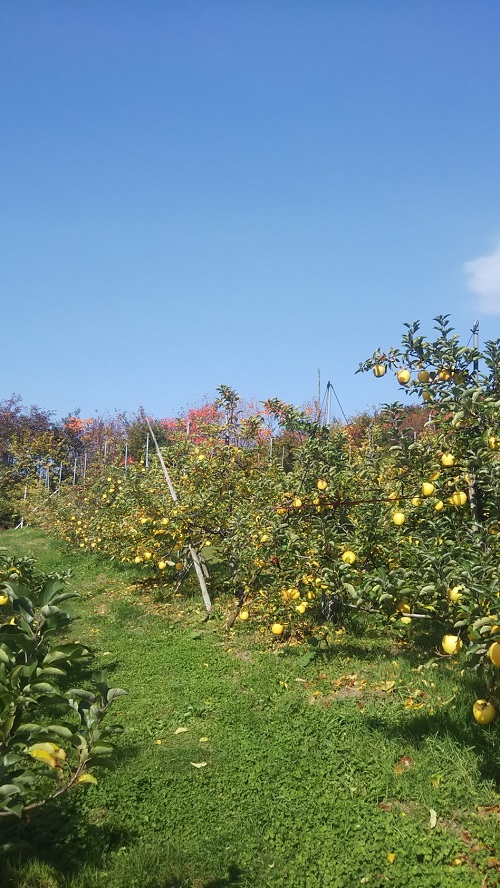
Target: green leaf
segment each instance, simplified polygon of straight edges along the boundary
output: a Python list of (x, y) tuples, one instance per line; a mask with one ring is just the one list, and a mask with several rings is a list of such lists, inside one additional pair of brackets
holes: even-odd
[(10, 797), (20, 792), (20, 787), (13, 784), (4, 784), (0, 786), (0, 800), (5, 798)]
[(58, 693), (58, 688), (54, 685), (47, 682), (33, 682), (29, 688), (31, 692), (35, 692), (39, 694), (47, 694), (51, 695), (57, 693)]
[(114, 699), (116, 699), (127, 694), (125, 690), (117, 688), (111, 688), (107, 693), (106, 697), (106, 701), (109, 705)]
[(59, 724), (52, 724), (47, 726), (47, 732), (59, 736), (64, 739), (72, 739), (74, 735), (74, 731), (69, 728), (68, 726)]
[(66, 585), (58, 578), (56, 579), (51, 579), (46, 582), (40, 594), (39, 601), (41, 607), (48, 604), (56, 594), (60, 592)]
[(77, 699), (86, 700), (92, 702), (96, 699), (94, 694), (89, 691), (79, 688), (71, 688), (66, 694), (67, 697), (74, 697)]
[(46, 730), (41, 725), (34, 723), (23, 723), (17, 728), (16, 733), (33, 733)]

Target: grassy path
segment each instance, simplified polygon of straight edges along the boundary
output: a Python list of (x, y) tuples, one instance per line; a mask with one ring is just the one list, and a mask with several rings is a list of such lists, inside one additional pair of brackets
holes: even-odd
[(499, 883), (494, 848), (498, 841), (498, 812), (481, 813), (478, 806), (498, 806), (494, 778), (499, 776), (498, 727), (478, 728), (469, 716), (473, 688), (445, 663), (418, 669), (428, 658), (396, 647), (387, 639), (339, 634), (335, 649), (306, 665), (302, 651), (293, 648), (276, 653), (251, 644), (242, 624), (225, 636), (217, 619), (204, 625), (196, 604), (177, 599), (163, 607), (151, 607), (116, 567), (82, 556), (67, 556), (58, 544), (36, 531), (3, 532), (0, 543), (16, 553), (36, 555), (44, 571), (72, 566), (75, 586), (82, 594), (74, 636), (93, 646), (95, 666), (106, 665), (113, 684), (128, 689), (111, 717), (125, 725), (116, 769), (100, 775), (99, 784), (69, 796), (58, 809), (46, 810), (31, 827), (38, 853), (37, 862), (23, 864), (9, 884), (18, 888), (136, 888), (214, 888), (228, 886), (289, 886), (345, 888), (382, 884), (420, 888), (491, 888)]

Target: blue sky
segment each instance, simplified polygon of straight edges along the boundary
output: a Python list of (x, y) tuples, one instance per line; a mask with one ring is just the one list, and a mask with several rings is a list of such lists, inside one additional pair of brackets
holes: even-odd
[(143, 407), (154, 416), (172, 416), (215, 395), (217, 384), (229, 384), (248, 400), (275, 397), (299, 405), (316, 397), (319, 368), (323, 385), (330, 379), (348, 415), (399, 396), (396, 382), (355, 374), (358, 364), (376, 349), (399, 344), (404, 322), (419, 319), (430, 334), (434, 315), (448, 313), (466, 341), (474, 318), (479, 318), (481, 340), (500, 336), (500, 117), (498, 113), (500, 5), (496, 0), (376, 0), (75, 0), (0, 3), (0, 291), (2, 310), (1, 399), (14, 393), (62, 416), (79, 407), (83, 416)]

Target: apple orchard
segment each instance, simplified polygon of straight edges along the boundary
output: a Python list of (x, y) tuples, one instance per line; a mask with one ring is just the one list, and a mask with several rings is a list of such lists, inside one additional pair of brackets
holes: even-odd
[[(141, 415), (105, 452), (92, 427), (73, 427), (73, 444), (91, 453), (83, 480), (72, 472), (74, 450), (54, 455), (48, 445), (38, 464), (46, 465), (46, 483), (34, 474), (17, 506), (25, 521), (47, 528), (81, 550), (101, 553), (141, 571), (143, 586), (170, 596), (195, 581), (193, 560), (201, 570), (208, 594), (235, 632), (252, 631), (272, 645), (334, 642), (336, 632), (357, 612), (403, 645), (411, 645), (415, 633), (427, 633), (429, 656), (448, 658), (460, 670), (469, 666), (480, 672), (484, 694), (470, 706), (477, 723), (487, 724), (494, 719), (500, 677), (500, 341), (486, 343), (482, 352), (461, 344), (445, 315), (435, 319), (435, 338), (425, 339), (418, 323), (406, 324), (400, 347), (374, 353), (358, 370), (378, 376), (383, 396), (384, 377), (395, 374), (408, 404), (385, 404), (375, 416), (328, 428), (309, 414), (271, 398), (260, 411), (246, 411), (234, 390), (221, 385), (217, 402), (185, 420), (150, 423)], [(157, 440), (166, 471), (152, 447), (146, 459), (145, 442), (149, 429)]]

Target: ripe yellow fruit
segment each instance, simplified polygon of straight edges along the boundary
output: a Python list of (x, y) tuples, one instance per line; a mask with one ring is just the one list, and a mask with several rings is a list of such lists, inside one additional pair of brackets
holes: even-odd
[(444, 507), (444, 503), (442, 500), (438, 500), (434, 505), (434, 510), (437, 511), (441, 511)]
[(327, 481), (323, 479), (318, 479), (317, 484), (317, 486), (318, 490), (322, 491), (326, 490), (326, 489), (328, 485)]
[(292, 600), (296, 600), (300, 599), (300, 593), (298, 589), (293, 587), (289, 589), (288, 590), (288, 597)]
[(423, 384), (429, 382), (431, 377), (429, 371), (425, 370), (420, 370), (417, 377), (419, 382)]
[(9, 601), (9, 597), (6, 595), (0, 595), (0, 606), (2, 606), (8, 603)]
[(393, 513), (392, 519), (395, 525), (398, 526), (402, 526), (405, 522), (405, 516), (403, 512), (397, 512)]
[(486, 725), (492, 722), (495, 717), (496, 711), (494, 705), (485, 700), (476, 700), (473, 706), (473, 716), (476, 721), (477, 722), (482, 725)]
[(160, 570), (164, 570), (166, 567), (167, 566), (165, 561), (162, 560), (158, 562), (158, 567)]
[(296, 612), (300, 614), (304, 614), (306, 610), (306, 604), (303, 602), (300, 603), (300, 604), (295, 607)]
[(463, 507), (467, 502), (467, 496), (465, 492), (461, 491), (457, 491), (452, 495), (451, 499), (454, 505), (458, 507)]
[(434, 493), (435, 489), (435, 485), (430, 482), (424, 482), (421, 489), (422, 491), (422, 495), (426, 497), (430, 496)]
[(463, 596), (461, 589), (465, 588), (461, 585), (458, 585), (448, 590), (448, 599), (453, 603), (458, 602)]
[(434, 399), (430, 391), (426, 390), (425, 389), (422, 393), (422, 397), (425, 402), (430, 402)]
[(401, 600), (397, 602), (396, 608), (399, 613), (403, 614), (407, 614), (411, 612), (411, 608), (407, 601), (403, 600)]
[(277, 636), (281, 636), (283, 634), (284, 628), (282, 624), (278, 623), (274, 623), (271, 628), (272, 633)]
[(243, 621), (247, 621), (249, 618), (249, 613), (247, 609), (240, 611), (239, 615), (239, 619)]
[(402, 369), (397, 372), (396, 376), (398, 381), (402, 385), (406, 385), (410, 381), (411, 375), (410, 371), (407, 369)]
[(302, 501), (300, 497), (294, 497), (293, 502), (293, 506), (296, 508), (300, 508), (302, 505)]
[(386, 372), (386, 368), (387, 369), (385, 365), (380, 363), (374, 365), (373, 370), (375, 377), (379, 378), (384, 376)]
[(452, 454), (448, 452), (442, 454), (441, 461), (443, 466), (448, 467), (452, 467), (455, 463), (455, 456)]
[(500, 644), (497, 642), (493, 642), (490, 646), (488, 650), (488, 655), (490, 660), (496, 667), (500, 668)]
[(183, 564), (179, 561), (175, 563), (175, 568), (177, 571), (181, 571), (183, 568)]
[(452, 372), (447, 368), (443, 368), (439, 371), (438, 375), (438, 379), (441, 381), (449, 381), (452, 375)]
[(500, 448), (500, 439), (494, 436), (490, 436), (488, 439), (488, 445), (489, 449), (494, 450), (499, 450)]
[(144, 559), (146, 560), (150, 560), (152, 557), (152, 553), (148, 551), (144, 552)]
[(441, 644), (443, 651), (448, 655), (459, 653), (462, 648), (463, 644), (460, 638), (455, 635), (448, 634), (443, 636)]
[(411, 501), (412, 505), (416, 507), (420, 506), (422, 502), (422, 501), (421, 497), (417, 496), (416, 496), (411, 499)]
[(406, 625), (411, 623), (411, 617), (407, 616), (403, 616), (400, 618), (400, 622)]
[(165, 517), (164, 516), (161, 520), (161, 524), (163, 525), (167, 525), (169, 523), (169, 519)]
[(143, 560), (142, 557), (138, 556), (137, 555), (134, 559), (134, 563), (139, 564), (140, 562), (141, 564)]
[(356, 561), (356, 557), (355, 553), (350, 550), (348, 550), (342, 554), (342, 559), (346, 564), (351, 565)]

